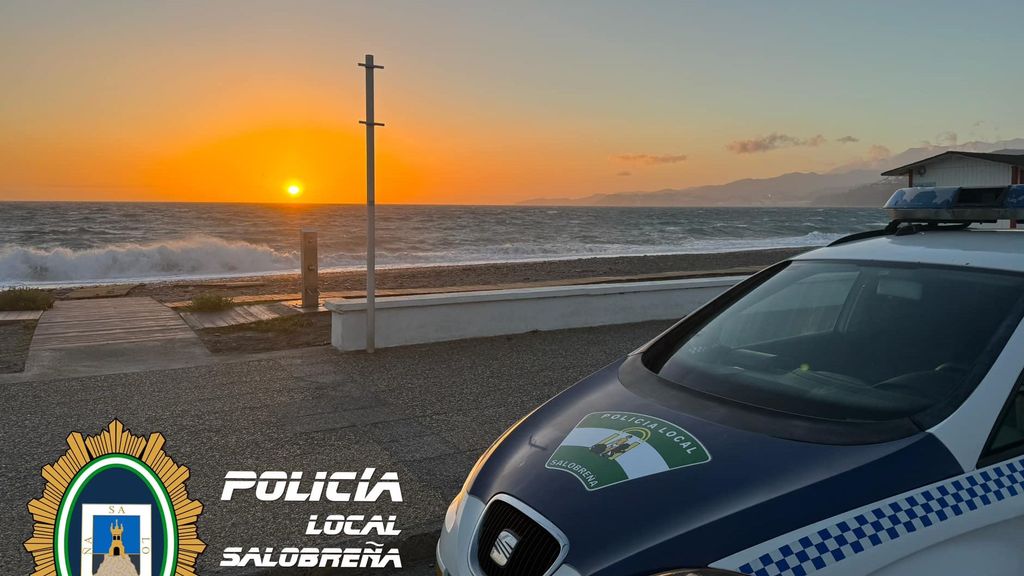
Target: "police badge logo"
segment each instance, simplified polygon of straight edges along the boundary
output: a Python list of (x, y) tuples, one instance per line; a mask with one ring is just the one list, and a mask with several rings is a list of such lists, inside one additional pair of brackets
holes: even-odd
[(34, 558), (37, 573), (64, 576), (193, 576), (197, 557), (206, 547), (198, 537), (195, 524), (203, 508), (200, 502), (189, 499), (185, 485), (189, 475), (188, 468), (178, 465), (163, 451), (164, 437), (156, 432), (147, 438), (133, 435), (116, 419), (101, 434), (88, 437), (76, 432), (67, 437), (69, 450), (53, 464), (42, 467), (42, 475), (46, 482), (42, 497), (29, 503), (28, 509), (35, 521), (32, 536), (24, 545)]
[(546, 463), (546, 468), (564, 471), (577, 477), (588, 492), (637, 478), (710, 461), (712, 457), (701, 442), (684, 429), (665, 420), (646, 415), (627, 412), (600, 412), (589, 414), (567, 435)]

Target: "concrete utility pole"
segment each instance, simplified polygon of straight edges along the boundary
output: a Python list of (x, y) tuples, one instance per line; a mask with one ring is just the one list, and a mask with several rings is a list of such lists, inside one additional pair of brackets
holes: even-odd
[(367, 265), (366, 288), (366, 351), (372, 353), (375, 349), (375, 163), (374, 130), (376, 126), (385, 126), (374, 121), (374, 70), (384, 68), (374, 64), (374, 58), (372, 54), (366, 54), (364, 62), (358, 65), (365, 68), (366, 104), (366, 119), (359, 122), (366, 126), (367, 189)]

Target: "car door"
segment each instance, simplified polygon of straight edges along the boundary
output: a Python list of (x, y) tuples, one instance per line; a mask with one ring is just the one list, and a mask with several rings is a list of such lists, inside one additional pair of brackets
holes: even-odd
[(1024, 452), (1024, 372), (1022, 372), (998, 416), (974, 470), (930, 488), (930, 493), (935, 499), (928, 502), (927, 510), (923, 510), (934, 526), (933, 530), (921, 532), (933, 541), (924, 548), (890, 564), (873, 574), (880, 576), (893, 576), (909, 574), (992, 576), (1011, 574), (1024, 574)]

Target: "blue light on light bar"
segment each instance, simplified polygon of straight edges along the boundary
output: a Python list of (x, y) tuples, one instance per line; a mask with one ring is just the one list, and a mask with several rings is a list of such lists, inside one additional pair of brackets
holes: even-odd
[(1009, 187), (1005, 205), (1009, 208), (1013, 208), (1024, 209), (1024, 185), (1014, 185)]
[(921, 187), (919, 188), (904, 188), (896, 191), (883, 207), (887, 209), (906, 209), (923, 208), (946, 209), (951, 208), (961, 187)]

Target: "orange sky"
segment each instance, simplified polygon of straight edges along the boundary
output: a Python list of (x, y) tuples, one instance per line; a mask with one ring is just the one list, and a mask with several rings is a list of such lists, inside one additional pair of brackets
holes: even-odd
[[(378, 120), (388, 124), (378, 132), (378, 201), (386, 203), (511, 203), (535, 197), (578, 197), (596, 193), (677, 188), (799, 171), (822, 171), (877, 155), (880, 144), (895, 152), (958, 132), (962, 140), (1013, 137), (1024, 131), (1012, 94), (1024, 87), (1020, 75), (1007, 75), (1000, 59), (1012, 62), (1014, 34), (992, 30), (974, 39), (962, 18), (984, 19), (988, 27), (1021, 20), (1005, 16), (1021, 7), (1005, 4), (996, 18), (982, 10), (968, 15), (900, 8), (926, 28), (960, 30), (955, 46), (916, 42), (897, 25), (903, 17), (885, 2), (827, 6), (815, 11), (784, 10), (765, 4), (650, 2), (640, 6), (595, 2), (481, 4), (464, 0), (408, 2), (225, 0), (221, 2), (130, 3), (14, 0), (0, 7), (0, 200), (85, 200), (361, 202), (364, 192), (362, 69), (355, 65), (369, 49), (385, 67), (378, 75)], [(302, 182), (302, 194), (292, 199), (285, 190), (292, 182)], [(1003, 91), (970, 89), (999, 83)], [(916, 81), (903, 81), (911, 63)]]

